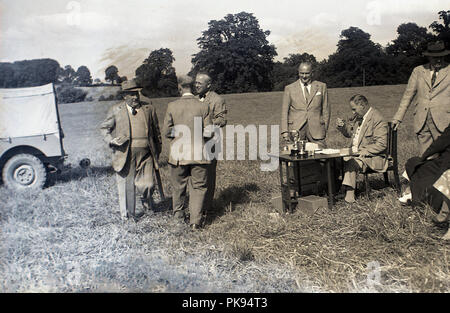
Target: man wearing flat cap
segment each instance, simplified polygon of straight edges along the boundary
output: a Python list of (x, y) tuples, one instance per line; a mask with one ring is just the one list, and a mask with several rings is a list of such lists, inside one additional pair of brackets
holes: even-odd
[(163, 134), (168, 138), (170, 143), (169, 158), (169, 170), (172, 189), (172, 194), (173, 210), (175, 218), (180, 221), (184, 221), (185, 215), (184, 205), (188, 186), (189, 188), (189, 201), (190, 227), (194, 230), (198, 230), (202, 224), (202, 217), (205, 207), (209, 205), (205, 199), (207, 190), (207, 178), (208, 170), (211, 160), (203, 154), (203, 149), (205, 142), (205, 137), (211, 137), (204, 129), (211, 124), (209, 113), (209, 107), (204, 105), (199, 99), (192, 94), (193, 80), (190, 76), (180, 76), (178, 79), (178, 88), (182, 98), (168, 104), (164, 121)]
[(154, 183), (153, 176), (155, 168), (158, 169), (158, 160), (161, 150), (161, 136), (158, 121), (154, 107), (148, 103), (140, 101), (139, 92), (142, 88), (137, 85), (135, 79), (122, 83), (121, 93), (124, 99), (110, 109), (105, 120), (100, 128), (106, 142), (112, 150), (112, 165), (116, 173), (119, 196), (119, 206), (122, 219), (132, 218), (135, 220), (143, 214), (135, 214), (136, 200), (136, 190), (140, 195), (141, 201), (144, 209), (149, 210), (152, 204), (152, 194)]
[(428, 43), (427, 50), (422, 54), (428, 57), (430, 63), (416, 67), (413, 71), (411, 75), (397, 111), (393, 118), (394, 129), (397, 129), (403, 119), (408, 108), (413, 101), (415, 103), (414, 114), (414, 132), (416, 133), (421, 154), (439, 137), (450, 122), (450, 66), (445, 62), (444, 57), (450, 53), (450, 51), (445, 49), (445, 44), (441, 41)]

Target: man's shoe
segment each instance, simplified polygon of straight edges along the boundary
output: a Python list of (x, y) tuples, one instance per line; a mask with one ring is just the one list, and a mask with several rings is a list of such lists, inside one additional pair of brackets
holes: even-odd
[(184, 220), (185, 218), (185, 213), (182, 211), (176, 211), (174, 215), (175, 219)]
[(190, 227), (193, 231), (197, 231), (201, 229), (201, 226), (197, 224), (191, 224)]
[(399, 202), (403, 205), (407, 205), (411, 202), (412, 198), (412, 194), (410, 193), (406, 193), (408, 194), (404, 194), (402, 197), (398, 198)]

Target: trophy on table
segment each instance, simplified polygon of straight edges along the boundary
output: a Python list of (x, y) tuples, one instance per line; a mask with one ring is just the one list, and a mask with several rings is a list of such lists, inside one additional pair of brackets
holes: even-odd
[(292, 140), (293, 146), (291, 150), (291, 155), (297, 155), (299, 151), (299, 132), (296, 130), (291, 130), (289, 133), (290, 138), (291, 142)]
[(298, 155), (303, 156), (307, 155), (306, 146), (306, 140), (298, 140)]

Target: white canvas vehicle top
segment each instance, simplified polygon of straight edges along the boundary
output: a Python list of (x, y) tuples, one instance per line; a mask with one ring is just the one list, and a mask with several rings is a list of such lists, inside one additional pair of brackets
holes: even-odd
[(0, 169), (2, 173), (2, 179), (6, 186), (15, 189), (39, 188), (44, 186), (49, 172), (56, 171), (62, 167), (65, 155), (62, 139), (63, 139), (54, 87), (52, 83), (37, 87), (0, 89)]

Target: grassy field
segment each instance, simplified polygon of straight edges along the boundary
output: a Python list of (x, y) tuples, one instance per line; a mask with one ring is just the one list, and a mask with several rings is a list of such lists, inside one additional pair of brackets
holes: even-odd
[[(396, 201), (397, 194), (390, 188), (382, 188), (382, 175), (372, 175), (371, 183), (374, 188), (369, 200), (361, 197), (352, 206), (339, 201), (332, 210), (321, 210), (312, 215), (307, 215), (298, 210), (289, 215), (279, 214), (270, 204), (270, 199), (280, 194), (278, 172), (260, 172), (258, 161), (221, 161), (218, 165), (218, 177), (215, 201), (216, 212), (209, 215), (203, 232), (191, 232), (188, 227), (174, 223), (168, 203), (161, 203), (155, 211), (147, 213), (138, 223), (120, 220), (114, 174), (111, 168), (109, 151), (103, 143), (98, 128), (112, 102), (89, 102), (61, 105), (62, 124), (66, 135), (64, 144), (73, 168), (39, 194), (14, 194), (0, 186), (0, 225), (1, 229), (0, 262), (0, 290), (6, 292), (100, 292), (105, 291), (136, 292), (450, 292), (449, 246), (438, 239), (446, 232), (431, 222), (432, 211), (428, 208), (401, 207)], [(329, 97), (332, 108), (332, 122), (328, 136), (328, 147), (339, 147), (347, 142), (335, 129), (335, 119), (349, 114), (348, 100), (354, 93), (361, 93), (388, 118), (394, 115), (405, 85), (330, 89)], [(225, 95), (229, 111), (229, 124), (279, 124), (282, 92)], [(411, 123), (411, 111), (399, 130), (399, 154), (401, 169), (408, 158), (418, 153)], [(174, 99), (154, 99), (161, 125), (167, 103)], [(91, 158), (91, 168), (86, 171), (76, 166), (84, 157)], [(161, 172), (166, 194), (170, 195), (167, 166)], [(164, 146), (162, 159), (167, 158), (167, 145)]]

